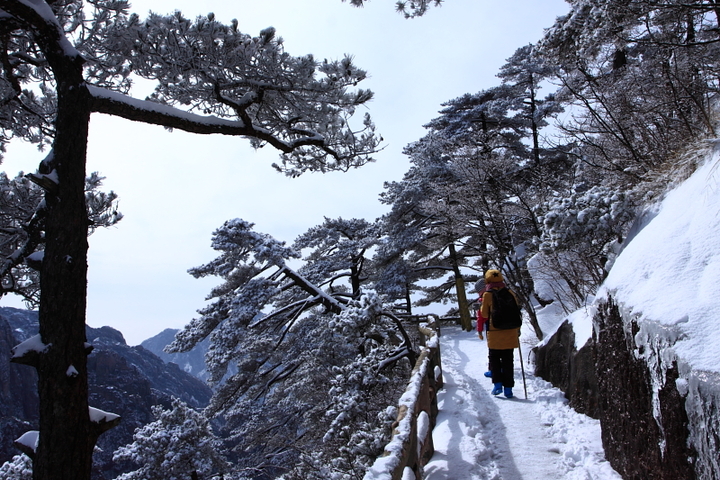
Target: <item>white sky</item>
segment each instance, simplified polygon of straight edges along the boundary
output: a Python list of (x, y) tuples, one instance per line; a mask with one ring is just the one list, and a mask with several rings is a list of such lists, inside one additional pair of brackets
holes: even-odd
[[(88, 171), (98, 171), (107, 178), (105, 188), (120, 194), (120, 209), (126, 216), (116, 228), (96, 232), (90, 239), (89, 268), (88, 324), (94, 327), (109, 325), (121, 331), (132, 346), (168, 327), (181, 328), (194, 316), (215, 280), (196, 280), (186, 273), (187, 269), (206, 263), (216, 256), (210, 245), (211, 233), (227, 219), (238, 217), (256, 223), (256, 229), (288, 242), (328, 217), (377, 219), (386, 209), (376, 200), (385, 181), (400, 180), (409, 165), (401, 152), (404, 146), (424, 135), (423, 124), (436, 116), (441, 103), (461, 95), (498, 85), (497, 70), (518, 47), (537, 41), (556, 18), (569, 10), (564, 0), (449, 0), (440, 8), (434, 8), (423, 18), (407, 20), (394, 12), (394, 0), (373, 0), (360, 10), (338, 0), (204, 0), (134, 0), (132, 10), (143, 16), (150, 10), (163, 14), (178, 9), (191, 18), (213, 12), (224, 24), (237, 17), (241, 31), (255, 35), (262, 29), (274, 25), (290, 55), (314, 54), (317, 59), (335, 59), (352, 53), (358, 66), (369, 72), (370, 79), (359, 85), (376, 93), (368, 108), (387, 146), (374, 163), (349, 173), (313, 174), (290, 180), (270, 168), (278, 154), (269, 147), (255, 153), (244, 138), (194, 135), (100, 115), (91, 118)], [(18, 144), (9, 148), (1, 168), (14, 176), (18, 171), (33, 172), (43, 156), (30, 146)], [(2, 305), (18, 306), (12, 299), (2, 299)]]

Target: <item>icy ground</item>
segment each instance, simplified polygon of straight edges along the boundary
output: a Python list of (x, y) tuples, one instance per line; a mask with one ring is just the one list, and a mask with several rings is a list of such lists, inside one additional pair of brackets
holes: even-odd
[(476, 332), (464, 332), (458, 327), (444, 327), (440, 338), (444, 385), (438, 396), (440, 413), (433, 434), (435, 454), (425, 468), (425, 480), (618, 480), (622, 479), (604, 458), (599, 422), (569, 408), (562, 392), (543, 380), (532, 375), (533, 366), (528, 364), (529, 345), (523, 345), (527, 396), (525, 400), (520, 363), (515, 350), (515, 398), (507, 399), (501, 395), (497, 397), (490, 395), (491, 381), (483, 376), (487, 368), (487, 343), (478, 339)]

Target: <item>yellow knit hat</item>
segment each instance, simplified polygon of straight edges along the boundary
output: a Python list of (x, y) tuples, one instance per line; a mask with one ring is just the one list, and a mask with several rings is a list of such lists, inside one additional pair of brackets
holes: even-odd
[(486, 283), (493, 283), (502, 282), (505, 280), (504, 279), (500, 271), (496, 269), (489, 269), (485, 274), (485, 279)]

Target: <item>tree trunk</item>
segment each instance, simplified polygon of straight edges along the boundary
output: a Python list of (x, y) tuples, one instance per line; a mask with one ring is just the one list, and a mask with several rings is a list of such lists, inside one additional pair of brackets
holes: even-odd
[(40, 437), (34, 460), (33, 480), (89, 480), (91, 476), (92, 452), (99, 433), (91, 427), (88, 406), (87, 353), (85, 331), (87, 257), (87, 232), (88, 224), (84, 194), (86, 150), (90, 112), (89, 94), (83, 84), (81, 62), (64, 62), (62, 71), (55, 70), (58, 87), (58, 109), (53, 154), (40, 165), (39, 172), (47, 174), (56, 173), (58, 184), (46, 190), (46, 200), (48, 211), (46, 226), (46, 248), (41, 271), (41, 292), (39, 312), (40, 333), (43, 343), (50, 346), (45, 354), (40, 355), (37, 367), (40, 408), (39, 417)]
[(457, 256), (454, 244), (450, 243), (449, 247), (450, 259), (454, 274), (456, 286), (456, 292), (458, 299), (458, 305), (461, 324), (464, 331), (472, 331), (472, 320), (469, 311), (469, 307), (466, 295), (464, 280), (460, 271), (457, 259)]
[(412, 314), (412, 303), (410, 285), (409, 283), (406, 283), (405, 288), (405, 301), (407, 314), (410, 315)]
[(537, 105), (536, 94), (536, 89), (534, 83), (534, 78), (532, 73), (529, 78), (530, 110), (531, 131), (533, 143), (532, 152), (534, 161), (536, 166), (540, 165), (540, 156), (539, 133), (540, 128), (539, 127), (536, 120)]

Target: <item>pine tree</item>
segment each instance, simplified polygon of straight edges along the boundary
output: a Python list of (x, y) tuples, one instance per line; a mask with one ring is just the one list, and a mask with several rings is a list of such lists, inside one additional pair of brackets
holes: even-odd
[[(501, 70), (502, 85), (473, 94), (467, 94), (445, 103), (440, 115), (426, 125), (430, 133), (405, 149), (413, 165), (402, 183), (388, 185), (383, 201), (398, 205), (384, 220), (390, 224), (400, 222), (401, 227), (395, 227), (401, 234), (414, 223), (410, 216), (416, 215), (427, 237), (446, 246), (450, 268), (455, 272), (454, 279), (463, 278), (458, 267), (472, 268), (481, 274), (491, 265), (501, 268), (516, 289), (538, 336), (542, 336), (534, 311), (532, 279), (527, 270), (527, 262), (536, 247), (534, 241), (542, 232), (538, 219), (540, 205), (553, 195), (565, 190), (569, 162), (565, 146), (554, 146), (541, 141), (541, 130), (563, 109), (552, 94), (539, 99), (540, 83), (553, 74), (554, 69), (547, 66), (531, 45), (519, 49)], [(417, 254), (429, 244), (423, 239), (412, 247)], [(417, 201), (411, 208), (403, 190), (416, 197)], [(429, 297), (421, 302), (436, 301), (446, 294), (439, 290), (440, 295)]]
[[(410, 156), (413, 165), (400, 182), (386, 183), (381, 202), (391, 205), (391, 211), (382, 218), (384, 238), (375, 259), (379, 269), (378, 282), (379, 291), (390, 295), (393, 301), (400, 299), (403, 291), (408, 312), (411, 308), (410, 291), (422, 292), (424, 296), (413, 303), (421, 306), (453, 299), (457, 300), (457, 308), (449, 312), (459, 315), (464, 329), (471, 329), (469, 311), (465, 290), (465, 279), (460, 269), (466, 266), (467, 253), (460, 245), (460, 239), (466, 236), (464, 226), (455, 222), (449, 217), (447, 208), (457, 202), (451, 186), (461, 181), (452, 170), (446, 152), (447, 144), (441, 136), (429, 135), (405, 148), (405, 153)], [(419, 279), (432, 280), (440, 279), (449, 273), (445, 279), (430, 286), (416, 286)]]
[(216, 437), (208, 419), (200, 412), (194, 410), (177, 398), (172, 398), (172, 408), (166, 411), (160, 406), (154, 406), (152, 410), (156, 420), (136, 430), (133, 436), (133, 443), (118, 449), (113, 456), (113, 461), (129, 461), (141, 467), (136, 470), (119, 476), (115, 480), (178, 480), (219, 478), (231, 468), (221, 453), (222, 449), (221, 441)]
[(348, 296), (352, 298), (359, 298), (361, 285), (368, 281), (368, 273), (369, 262), (366, 257), (371, 249), (378, 243), (379, 237), (376, 226), (363, 219), (331, 219), (325, 218), (323, 224), (310, 229), (295, 240), (293, 247), (299, 251), (306, 249), (312, 250), (305, 259), (306, 263), (299, 271), (306, 278), (322, 287), (329, 287), (333, 292), (337, 289), (336, 285), (344, 279), (348, 281), (349, 285), (344, 285), (341, 289), (345, 289), (349, 286)]
[[(353, 281), (362, 281), (361, 252), (375, 241), (372, 225), (360, 220), (330, 220), (300, 236), (295, 245), (310, 249), (306, 264), (296, 270), (287, 265), (298, 258), (300, 253), (267, 235), (255, 232), (249, 222), (236, 219), (227, 222), (214, 233), (212, 245), (220, 254), (214, 261), (189, 271), (196, 277), (217, 276), (224, 280), (209, 295), (210, 304), (176, 336), (168, 351), (187, 351), (205, 338), (211, 339), (205, 361), (215, 393), (207, 411), (210, 416), (222, 415), (234, 450), (241, 452), (236, 462), (241, 468), (255, 468), (275, 475), (280, 469), (289, 470), (301, 478), (324, 478), (317, 472), (327, 466), (345, 475), (357, 474), (382, 451), (381, 442), (371, 442), (372, 448), (361, 455), (353, 445), (367, 445), (368, 431), (386, 438), (390, 425), (387, 418), (377, 415), (387, 407), (387, 398), (395, 398), (416, 355), (410, 339), (399, 319), (386, 309), (378, 297), (369, 291), (353, 296)], [(346, 277), (351, 281), (344, 287), (336, 284)], [(229, 374), (229, 364), (235, 364), (237, 373)]]
[[(312, 56), (293, 57), (285, 52), (282, 41), (271, 27), (253, 37), (238, 31), (236, 22), (224, 26), (211, 15), (189, 21), (178, 12), (167, 16), (152, 14), (146, 21), (127, 13), (128, 2), (71, 0), (67, 2), (0, 0), (0, 26), (6, 34), (3, 38), (0, 115), (3, 119), (0, 146), (14, 137), (53, 147), (36, 174), (45, 189), (44, 255), (40, 269), (41, 285), (39, 312), (41, 338), (45, 345), (54, 345), (45, 352), (18, 360), (38, 370), (40, 406), (40, 439), (34, 458), (34, 479), (88, 480), (90, 476), (92, 451), (97, 437), (112, 425), (92, 423), (88, 417), (87, 356), (90, 351), (85, 338), (85, 309), (87, 277), (88, 223), (85, 190), (86, 147), (91, 113), (101, 113), (196, 133), (233, 135), (248, 138), (256, 148), (268, 143), (282, 153), (276, 168), (292, 176), (307, 171), (347, 170), (368, 162), (378, 143), (369, 115), (357, 123), (350, 119), (356, 108), (371, 99), (372, 92), (353, 88), (367, 75), (348, 58), (319, 64)], [(131, 73), (156, 82), (156, 90), (148, 101), (139, 101), (127, 95), (132, 82)], [(65, 372), (71, 364), (79, 374), (69, 383)]]

